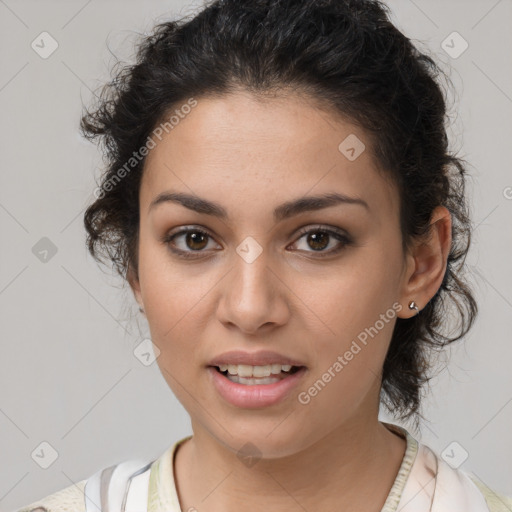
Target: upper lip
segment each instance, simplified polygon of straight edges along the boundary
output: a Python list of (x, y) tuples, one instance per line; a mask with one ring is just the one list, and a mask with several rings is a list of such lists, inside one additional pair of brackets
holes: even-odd
[(273, 364), (289, 365), (294, 366), (304, 366), (300, 361), (284, 355), (269, 350), (254, 352), (248, 352), (235, 350), (222, 353), (214, 358), (209, 362), (209, 366), (219, 366), (222, 364), (243, 365), (262, 366)]

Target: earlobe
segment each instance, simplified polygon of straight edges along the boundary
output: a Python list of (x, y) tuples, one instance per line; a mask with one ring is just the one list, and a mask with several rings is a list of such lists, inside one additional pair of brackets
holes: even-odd
[(139, 305), (139, 311), (144, 314), (144, 308), (141, 291), (140, 285), (140, 281), (131, 268), (129, 268), (127, 276), (127, 280), (133, 293), (136, 300)]
[[(411, 262), (407, 273), (404, 277), (405, 282), (402, 295), (403, 301), (409, 304), (413, 301), (421, 310), (437, 292), (442, 283), (446, 270), (448, 256), (451, 246), (451, 216), (447, 208), (440, 206), (435, 209), (432, 215), (428, 237), (418, 242), (409, 256)], [(410, 306), (405, 311), (416, 308)], [(407, 315), (407, 317), (416, 315), (413, 311), (413, 315)]]

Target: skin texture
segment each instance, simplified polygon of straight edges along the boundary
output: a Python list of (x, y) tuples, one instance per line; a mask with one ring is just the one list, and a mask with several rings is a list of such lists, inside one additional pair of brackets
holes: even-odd
[[(447, 208), (439, 207), (432, 216), (431, 239), (418, 244), (406, 257), (402, 254), (397, 190), (377, 172), (365, 131), (320, 109), (296, 94), (259, 101), (248, 93), (239, 92), (220, 98), (198, 98), (198, 105), (153, 148), (147, 157), (140, 194), (139, 279), (129, 278), (132, 289), (147, 318), (153, 342), (161, 350), (157, 362), (164, 378), (190, 415), (194, 436), (177, 451), (175, 473), (182, 510), (269, 510), (380, 510), (393, 483), (405, 452), (405, 441), (385, 428), (378, 420), (380, 376), (396, 317), (392, 318), (306, 406), (298, 402), (297, 393), (307, 389), (349, 349), (353, 340), (389, 310), (405, 319), (417, 313), (406, 306), (413, 299), (421, 310), (441, 286), (451, 241), (451, 219)], [(213, 357), (232, 349), (252, 351), (269, 349), (304, 362), (308, 369), (297, 389), (279, 404), (257, 409), (240, 409), (226, 402), (214, 389), (206, 366)], [(369, 211), (358, 205), (342, 204), (275, 223), (271, 212), (280, 204), (303, 196), (337, 192), (366, 200)], [(163, 191), (190, 193), (221, 204), (230, 216), (224, 221), (169, 202), (147, 211), (152, 200)], [(201, 243), (189, 243), (185, 234), (174, 240), (175, 247), (196, 255), (197, 259), (179, 259), (161, 239), (183, 226), (199, 227), (212, 235)], [(353, 241), (344, 247), (332, 235), (319, 250), (299, 229), (317, 226), (343, 229)], [(367, 149), (354, 161), (348, 160), (337, 148), (350, 133), (364, 142)], [(263, 251), (250, 265), (235, 250), (247, 236), (252, 236)], [(248, 440), (258, 448), (262, 457), (251, 468), (241, 462), (236, 453)], [(391, 306), (396, 302), (403, 307), (397, 314)], [(320, 257), (341, 246), (339, 253)]]

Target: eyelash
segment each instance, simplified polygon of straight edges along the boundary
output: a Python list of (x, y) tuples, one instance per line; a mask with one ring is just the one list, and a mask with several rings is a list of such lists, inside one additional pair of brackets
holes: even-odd
[[(320, 258), (330, 256), (339, 253), (345, 247), (352, 244), (352, 240), (340, 231), (328, 228), (318, 225), (310, 228), (299, 230), (297, 241), (301, 239), (305, 235), (312, 233), (319, 233), (319, 232), (330, 235), (340, 242), (341, 242), (341, 246), (334, 250), (326, 251), (324, 255), (318, 252)], [(192, 259), (200, 257), (200, 253), (205, 251), (185, 251), (171, 247), (171, 244), (176, 237), (189, 233), (197, 233), (213, 238), (210, 234), (202, 229), (189, 227), (181, 229), (175, 233), (165, 236), (162, 240), (174, 254), (181, 258), (188, 259)], [(315, 251), (305, 251), (308, 252), (317, 252)], [(195, 252), (198, 256), (194, 255)]]

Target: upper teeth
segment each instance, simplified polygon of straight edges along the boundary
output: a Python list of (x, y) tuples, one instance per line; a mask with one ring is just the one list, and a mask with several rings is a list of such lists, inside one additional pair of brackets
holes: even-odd
[(282, 371), (287, 372), (293, 367), (290, 365), (272, 364), (263, 366), (241, 365), (225, 365), (219, 365), (220, 371), (223, 372), (227, 370), (230, 375), (238, 375), (242, 377), (267, 377), (273, 374), (278, 374)]

